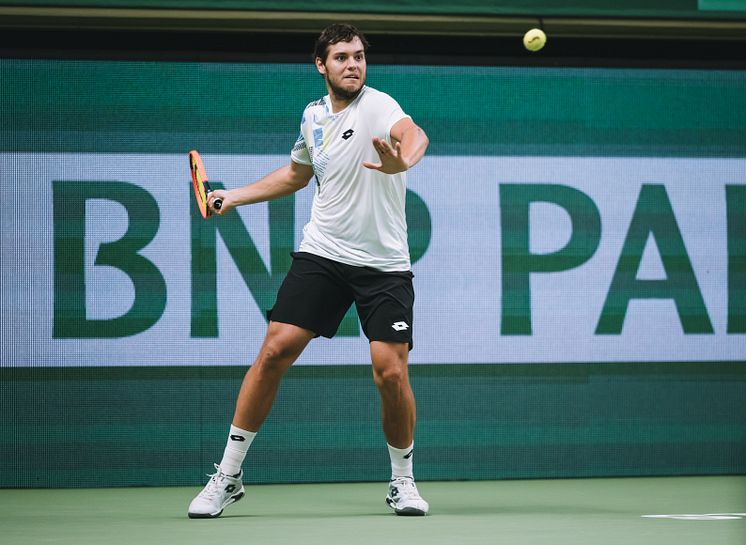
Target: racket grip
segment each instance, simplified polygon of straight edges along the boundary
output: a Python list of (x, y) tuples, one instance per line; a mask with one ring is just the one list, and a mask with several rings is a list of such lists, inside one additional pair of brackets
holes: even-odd
[[(212, 207), (216, 210), (220, 210), (221, 209), (223, 200), (219, 198), (216, 198), (213, 203)], [(207, 192), (207, 196), (208, 195), (213, 192), (210, 188)]]

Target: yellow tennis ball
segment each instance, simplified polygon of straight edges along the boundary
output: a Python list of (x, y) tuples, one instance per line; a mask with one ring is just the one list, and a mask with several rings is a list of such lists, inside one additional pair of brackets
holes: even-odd
[(535, 52), (541, 50), (545, 46), (546, 42), (546, 35), (541, 29), (533, 28), (526, 32), (523, 38), (523, 43), (526, 49), (530, 51)]

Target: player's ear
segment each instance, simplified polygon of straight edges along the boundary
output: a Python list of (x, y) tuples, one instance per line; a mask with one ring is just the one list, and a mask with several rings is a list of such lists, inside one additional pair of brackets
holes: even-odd
[(318, 71), (321, 75), (325, 75), (326, 69), (324, 63), (320, 57), (316, 57), (315, 60), (315, 64)]

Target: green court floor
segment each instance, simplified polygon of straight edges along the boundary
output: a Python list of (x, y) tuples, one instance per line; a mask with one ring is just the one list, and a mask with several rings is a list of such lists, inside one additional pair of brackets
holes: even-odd
[[(712, 545), (746, 545), (746, 476), (655, 478), (450, 482), (421, 482), (418, 488), (431, 505), (431, 515), (417, 518), (395, 517), (384, 504), (385, 483), (250, 486), (244, 499), (227, 510), (221, 518), (212, 520), (191, 520), (186, 517), (186, 507), (198, 488), (157, 488), (0, 490), (0, 544), (158, 545), (285, 544), (299, 545), (322, 544), (487, 544)], [(644, 515), (691, 515), (678, 518), (651, 518)], [(721, 516), (692, 517), (705, 514)]]

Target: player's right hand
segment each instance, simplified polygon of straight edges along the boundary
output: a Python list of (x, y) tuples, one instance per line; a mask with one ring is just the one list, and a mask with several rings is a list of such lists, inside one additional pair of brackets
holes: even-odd
[[(212, 214), (221, 215), (235, 208), (235, 203), (233, 203), (230, 197), (230, 191), (219, 189), (213, 191), (208, 195), (207, 206)], [(222, 200), (219, 210), (215, 208), (215, 200)]]

